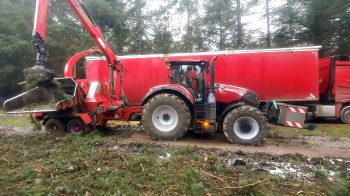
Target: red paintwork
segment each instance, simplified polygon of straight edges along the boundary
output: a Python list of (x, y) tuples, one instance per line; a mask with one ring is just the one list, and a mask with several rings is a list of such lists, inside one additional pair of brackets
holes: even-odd
[(98, 48), (94, 47), (87, 50), (80, 52), (76, 54), (68, 60), (65, 66), (64, 71), (64, 77), (69, 78), (77, 79), (76, 78), (76, 73), (74, 72), (74, 68), (78, 61), (83, 57), (96, 52), (100, 52), (100, 50)]
[(116, 56), (112, 49), (109, 45), (105, 40), (102, 35), (100, 28), (94, 25), (90, 19), (88, 17), (82, 8), (76, 0), (67, 0), (68, 3), (79, 19), (82, 24), (91, 36), (96, 45), (98, 46), (101, 51), (106, 57), (109, 64), (116, 67)]
[[(242, 87), (251, 90), (257, 94), (261, 101), (268, 101), (272, 100), (281, 101), (317, 101), (319, 98), (319, 61), (317, 48), (312, 50), (269, 52), (260, 51), (255, 52), (245, 51), (237, 53), (233, 52), (223, 52), (201, 53), (162, 55), (126, 56), (120, 56), (121, 61), (128, 71), (124, 79), (123, 84), (124, 90), (130, 104), (137, 106), (151, 87), (163, 84), (168, 84), (170, 71), (167, 68), (165, 60), (205, 60), (210, 61), (214, 55), (218, 56), (216, 63), (216, 82), (219, 83)], [(108, 66), (105, 61), (104, 66)], [(209, 75), (206, 80), (209, 81)]]
[(34, 36), (36, 32), (44, 42), (45, 41), (46, 35), (46, 26), (48, 10), (48, 4), (49, 4), (48, 0), (37, 0), (36, 3), (36, 8), (34, 25), (33, 32), (33, 36)]
[(320, 95), (325, 95), (327, 89), (329, 85), (330, 77), (330, 65), (331, 59), (330, 57), (326, 57), (328, 58), (321, 59), (319, 65), (319, 87)]
[(216, 73), (217, 82), (243, 87), (253, 91), (257, 94), (261, 101), (269, 101), (273, 100), (278, 101), (302, 101), (318, 100), (319, 96), (318, 89), (318, 51), (289, 51), (287, 52), (268, 52), (264, 53), (260, 52), (241, 54), (235, 54), (223, 56), (217, 60)]
[[(92, 38), (95, 43), (104, 55), (106, 56), (108, 63), (117, 68), (117, 58), (111, 47), (109, 45), (105, 40), (102, 35), (100, 28), (94, 25), (80, 5), (76, 0), (66, 0), (70, 6), (72, 10), (76, 15), (81, 23), (85, 28)], [(46, 30), (46, 24), (48, 8), (48, 0), (37, 0), (37, 5), (36, 10), (34, 27), (33, 34), (38, 33), (43, 40), (45, 40)]]
[(142, 113), (141, 112), (142, 109), (138, 106), (129, 106), (131, 107), (123, 108), (121, 109), (120, 114), (121, 112), (121, 117), (120, 119), (124, 121), (129, 121), (132, 114), (138, 113)]
[[(189, 99), (192, 103), (194, 100), (193, 95), (184, 87), (180, 85), (174, 84), (169, 84), (169, 78), (170, 71), (166, 69), (166, 65), (164, 59), (157, 59), (161, 62), (160, 68), (158, 64), (149, 64), (151, 59), (151, 61), (159, 62), (151, 58), (146, 59), (131, 59), (136, 64), (125, 64), (126, 60), (122, 60), (123, 64), (127, 69), (129, 74), (126, 75), (123, 83), (123, 87), (126, 95), (128, 99), (130, 105), (139, 105), (144, 97), (146, 97), (154, 91), (158, 89), (166, 87), (178, 89), (179, 91), (184, 93)], [(86, 61), (86, 81), (108, 81), (108, 77), (103, 79), (103, 74), (105, 77), (107, 72), (107, 62), (102, 59), (99, 60), (95, 59)], [(247, 89), (229, 85), (220, 84), (220, 88), (216, 90), (216, 101), (224, 103), (228, 103), (239, 100), (248, 90)], [(135, 70), (135, 72), (130, 72), (131, 69), (136, 69), (137, 65), (142, 66), (140, 62), (145, 63), (149, 65), (153, 69), (147, 70), (142, 70), (140, 66), (140, 73)], [(133, 76), (138, 79), (129, 80)], [(147, 75), (151, 78), (146, 79)], [(144, 74), (142, 74), (146, 72), (150, 74)], [(144, 77), (144, 80), (139, 79)], [(102, 78), (99, 80), (95, 78)], [(155, 72), (159, 70), (159, 73)], [(136, 62), (140, 61), (139, 64)]]
[[(62, 103), (57, 106), (58, 110), (64, 110), (68, 108), (74, 108), (78, 106), (85, 112), (90, 112), (97, 107), (101, 107), (105, 112), (108, 107), (113, 106), (121, 106), (120, 93), (117, 84), (119, 82), (115, 82), (116, 88), (115, 96), (114, 97), (111, 91), (111, 85), (108, 81), (109, 75), (109, 70), (97, 66), (96, 69), (101, 68), (101, 70), (91, 70), (91, 72), (87, 72), (89, 80), (81, 80), (77, 81), (79, 87), (78, 92), (72, 103)], [(94, 41), (98, 48), (93, 48), (77, 54), (70, 59), (65, 67), (65, 77), (67, 77), (75, 79), (74, 66), (81, 57), (99, 51), (103, 53), (109, 65), (115, 68), (117, 71), (121, 69), (118, 64), (116, 55), (103, 37), (99, 27), (95, 26), (77, 1), (78, 0), (67, 0), (67, 1), (71, 8)], [(46, 25), (49, 0), (37, 0), (36, 3), (35, 20), (34, 24), (33, 35), (38, 34), (44, 43), (45, 40), (46, 32)], [(101, 82), (100, 92), (96, 93), (87, 98), (88, 93), (91, 86), (91, 82), (95, 81)], [(114, 71), (114, 75), (116, 79), (118, 78), (116, 72)], [(91, 69), (96, 68), (92, 64)], [(85, 124), (90, 120), (84, 120)], [(101, 124), (102, 120), (98, 119)]]
[(343, 62), (345, 61), (337, 61), (336, 63), (335, 78), (335, 82), (332, 94), (335, 95), (336, 109), (336, 117), (340, 119), (341, 109), (345, 103), (350, 103), (350, 63), (349, 61)]
[(155, 87), (151, 87), (147, 93), (143, 95), (143, 98), (147, 97), (159, 89), (163, 89), (164, 88), (169, 89), (176, 90), (183, 93), (188, 99), (191, 103), (194, 103), (194, 98), (191, 92), (186, 88), (180, 85), (176, 84), (169, 84), (169, 81), (168, 84), (153, 86)]
[(80, 114), (79, 115), (79, 116), (83, 121), (85, 124), (89, 124), (92, 123), (92, 119), (88, 113), (82, 113)]
[[(131, 114), (141, 112), (140, 104), (143, 98), (152, 93), (153, 91), (163, 87), (176, 87), (179, 91), (183, 92), (194, 102), (192, 94), (185, 88), (179, 85), (169, 84), (169, 78), (170, 72), (165, 62), (168, 60), (205, 60), (210, 61), (213, 56), (218, 56), (216, 63), (216, 102), (229, 103), (239, 100), (249, 89), (256, 93), (262, 101), (318, 101), (320, 95), (324, 94), (329, 85), (330, 58), (318, 59), (318, 49), (314, 49), (278, 51), (258, 51), (224, 52), (181, 54), (163, 55), (121, 56), (120, 59), (127, 70), (127, 73), (123, 79), (123, 87), (128, 100), (129, 106), (123, 109), (119, 109), (117, 113), (108, 114), (104, 114), (104, 119), (121, 119), (125, 120), (129, 119)], [(86, 60), (86, 79), (77, 80), (82, 90), (87, 94), (92, 81), (99, 81), (101, 84), (101, 92), (95, 95), (93, 99), (86, 99), (84, 104), (87, 111), (99, 106), (107, 107), (113, 105), (108, 97), (110, 93), (108, 72), (108, 64), (106, 60), (99, 58)], [(338, 103), (350, 102), (350, 79), (349, 81), (350, 69), (350, 62), (337, 62), (335, 81), (333, 91), (336, 101), (337, 118), (343, 105)], [(119, 86), (119, 78), (115, 76), (115, 85)], [(209, 75), (207, 74), (207, 81), (209, 81)], [(70, 72), (65, 74), (72, 75)]]
[[(333, 96), (335, 100), (336, 112), (336, 118), (340, 118), (340, 115), (343, 104), (350, 103), (350, 61), (336, 61), (335, 73), (335, 77), (334, 85), (332, 89), (332, 98)], [(331, 58), (329, 57), (320, 60), (320, 95), (324, 95), (326, 92), (328, 88), (330, 80), (330, 68)]]
[(216, 84), (218, 88), (215, 90), (216, 101), (222, 103), (230, 103), (241, 99), (241, 97), (249, 90), (247, 89), (229, 85), (221, 84)]
[(37, 118), (41, 118), (43, 115), (43, 113), (41, 112), (35, 112), (31, 114), (33, 117)]
[(338, 95), (336, 94), (346, 95), (350, 95), (350, 62), (346, 62), (338, 61), (336, 63), (335, 78), (335, 82), (333, 90), (333, 94)]

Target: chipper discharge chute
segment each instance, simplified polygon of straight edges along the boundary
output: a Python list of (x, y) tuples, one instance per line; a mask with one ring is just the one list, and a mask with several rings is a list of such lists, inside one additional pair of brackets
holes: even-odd
[(50, 87), (36, 87), (29, 90), (10, 99), (5, 101), (3, 106), (6, 113), (18, 113), (41, 112), (51, 112), (58, 111), (63, 109), (67, 109), (67, 107), (71, 107), (77, 102), (76, 97), (77, 85), (75, 81), (70, 78), (54, 78)]

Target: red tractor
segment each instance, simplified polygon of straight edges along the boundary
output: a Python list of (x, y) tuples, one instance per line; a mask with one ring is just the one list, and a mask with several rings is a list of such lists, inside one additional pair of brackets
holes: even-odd
[[(43, 45), (45, 38), (46, 20), (48, 4), (48, 0), (37, 0), (37, 5), (34, 29), (34, 42), (37, 47), (38, 52), (36, 65), (24, 71), (26, 78), (41, 77), (37, 87), (8, 100), (4, 104), (4, 109), (9, 113), (16, 113), (29, 112), (48, 129), (57, 129), (70, 132), (76, 135), (84, 134), (93, 127), (105, 126), (109, 120), (117, 120), (128, 121), (141, 117), (141, 122), (144, 128), (152, 137), (163, 140), (176, 140), (180, 138), (190, 129), (198, 131), (210, 132), (221, 128), (230, 142), (248, 145), (254, 145), (261, 144), (264, 140), (266, 132), (266, 117), (257, 109), (259, 105), (259, 100), (255, 93), (247, 89), (229, 85), (214, 83), (215, 63), (216, 57), (212, 58), (211, 63), (207, 60), (170, 60), (164, 59), (163, 79), (157, 85), (153, 86), (144, 94), (141, 103), (135, 104), (129, 103), (123, 89), (123, 76), (133, 77), (133, 72), (127, 72), (112, 50), (103, 38), (99, 28), (94, 24), (85, 7), (75, 0), (67, 0), (69, 4), (92, 37), (98, 47), (74, 55), (67, 63), (65, 67), (65, 78), (53, 78), (53, 73), (44, 68), (46, 61), (45, 51)], [(101, 52), (105, 57), (108, 65), (96, 64), (87, 64), (86, 77), (82, 79), (76, 79), (75, 67), (79, 59), (95, 52)], [(136, 80), (147, 80), (148, 73), (144, 72), (145, 78), (132, 78)], [(131, 91), (138, 91), (137, 85)]]

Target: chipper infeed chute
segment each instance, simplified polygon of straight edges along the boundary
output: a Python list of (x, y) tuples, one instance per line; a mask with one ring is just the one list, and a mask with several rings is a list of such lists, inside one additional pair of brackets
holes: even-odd
[(55, 78), (53, 81), (51, 86), (45, 87), (36, 87), (5, 101), (3, 107), (6, 113), (17, 113), (40, 112), (53, 112), (59, 110), (58, 105), (65, 103), (70, 104), (76, 94), (77, 86), (76, 82), (70, 78)]

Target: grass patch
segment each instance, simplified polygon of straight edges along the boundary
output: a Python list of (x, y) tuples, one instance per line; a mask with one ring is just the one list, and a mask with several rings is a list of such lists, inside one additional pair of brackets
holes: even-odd
[(315, 168), (314, 173), (315, 178), (322, 180), (327, 180), (328, 176), (328, 174), (326, 170), (322, 169), (316, 169)]
[(329, 124), (319, 123), (321, 124), (316, 124), (316, 129), (311, 131), (306, 129), (301, 129), (289, 127), (285, 127), (281, 126), (271, 125), (271, 130), (277, 134), (281, 136), (320, 136), (341, 137), (350, 137), (350, 125), (348, 124), (340, 124), (342, 123), (336, 124)]
[(0, 125), (5, 126), (12, 126), (25, 127), (29, 127), (33, 126), (29, 117), (21, 116), (3, 115), (1, 116), (0, 117)]
[(343, 196), (350, 195), (350, 182), (348, 181), (341, 181), (339, 182), (335, 185), (331, 187), (330, 188), (330, 189), (326, 191), (326, 195), (329, 196)]
[[(262, 158), (251, 155), (236, 155), (240, 156), (253, 156), (245, 158), (249, 163), (240, 166), (228, 165), (227, 157), (228, 152), (216, 150), (207, 150), (195, 147), (176, 147), (137, 143), (120, 146), (109, 142), (110, 138), (101, 136), (99, 132), (93, 132), (83, 137), (78, 137), (67, 135), (56, 137), (48, 135), (24, 136), (17, 137), (13, 136), (0, 138), (0, 189), (4, 195), (13, 195), (17, 194), (28, 195), (34, 194), (49, 195), (83, 195), (87, 192), (97, 195), (137, 195), (141, 193), (148, 195), (171, 195), (175, 194), (182, 195), (205, 195), (209, 193), (216, 195), (268, 195), (296, 193), (301, 190), (314, 195), (347, 193), (348, 187), (346, 175), (339, 177), (341, 183), (328, 181), (323, 173), (318, 171), (313, 172), (317, 175), (311, 183), (292, 177), (284, 178), (272, 175), (265, 171), (252, 168), (249, 159), (256, 161)], [(264, 183), (255, 183), (267, 179)], [(232, 153), (231, 158), (237, 156)]]

